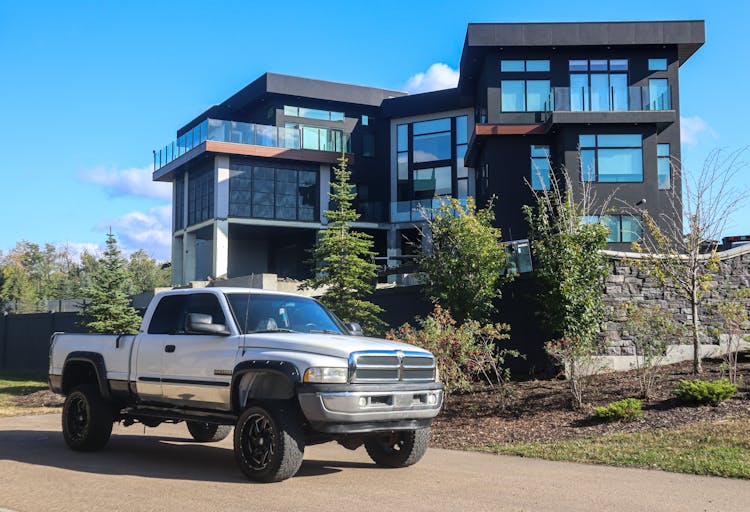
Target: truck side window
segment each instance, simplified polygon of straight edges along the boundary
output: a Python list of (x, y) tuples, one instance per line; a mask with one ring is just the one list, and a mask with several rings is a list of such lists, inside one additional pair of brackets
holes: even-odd
[(189, 297), (186, 310), (182, 320), (181, 330), (184, 330), (184, 323), (188, 313), (197, 313), (211, 315), (213, 324), (226, 324), (226, 319), (221, 306), (217, 298), (214, 294), (206, 293), (196, 293), (188, 296)]
[(184, 329), (183, 313), (188, 295), (169, 295), (162, 298), (159, 302), (151, 319), (148, 330), (148, 334), (174, 334)]

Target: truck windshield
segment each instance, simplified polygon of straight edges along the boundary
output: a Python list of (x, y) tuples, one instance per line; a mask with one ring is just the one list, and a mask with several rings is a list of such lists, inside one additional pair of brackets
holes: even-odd
[(227, 293), (226, 297), (232, 309), (238, 325), (243, 334), (278, 332), (296, 332), (318, 334), (348, 334), (342, 323), (326, 308), (321, 304), (311, 298), (269, 294)]

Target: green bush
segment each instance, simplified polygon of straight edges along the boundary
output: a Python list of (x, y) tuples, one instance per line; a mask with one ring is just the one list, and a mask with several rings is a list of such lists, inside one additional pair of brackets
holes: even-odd
[(715, 381), (693, 380), (682, 380), (677, 388), (674, 392), (678, 399), (684, 402), (692, 403), (717, 405), (722, 402), (732, 397), (737, 392), (737, 387), (727, 379), (720, 379)]
[(628, 398), (622, 400), (616, 401), (602, 407), (595, 407), (595, 412), (598, 418), (608, 421), (621, 420), (633, 420), (643, 417), (642, 406), (642, 400), (634, 398)]

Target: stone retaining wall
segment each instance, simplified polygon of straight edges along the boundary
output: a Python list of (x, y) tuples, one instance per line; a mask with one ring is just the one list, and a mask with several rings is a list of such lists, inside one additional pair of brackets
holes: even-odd
[[(692, 314), (690, 305), (687, 301), (677, 298), (671, 289), (664, 290), (654, 279), (626, 262), (640, 257), (635, 253), (605, 251), (610, 260), (611, 272), (606, 282), (604, 299), (608, 309), (601, 329), (607, 347), (606, 356), (633, 356), (635, 352), (634, 345), (623, 331), (624, 311), (624, 304), (628, 302), (650, 305), (659, 305), (671, 312), (676, 321), (688, 324), (692, 321)], [(702, 324), (718, 325), (719, 321), (714, 310), (716, 304), (724, 300), (741, 288), (750, 287), (750, 244), (719, 253), (721, 259), (719, 272), (710, 283), (705, 298), (705, 304), (700, 310), (700, 320)], [(719, 338), (706, 335), (703, 340), (704, 344), (716, 345), (723, 344), (727, 341), (722, 334)], [(704, 352), (716, 352), (705, 347)], [(685, 352), (675, 349), (675, 353)], [(750, 326), (746, 326), (749, 334)]]

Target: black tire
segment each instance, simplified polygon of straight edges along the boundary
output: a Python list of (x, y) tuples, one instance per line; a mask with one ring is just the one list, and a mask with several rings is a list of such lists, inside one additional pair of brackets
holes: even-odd
[(392, 468), (406, 467), (414, 464), (420, 460), (426, 452), (429, 444), (430, 434), (430, 428), (424, 428), (415, 430), (395, 431), (382, 434), (369, 438), (364, 444), (368, 454), (375, 463), (380, 466)]
[(268, 404), (251, 406), (244, 411), (239, 418), (234, 433), (234, 451), (236, 460), (241, 470), (249, 479), (260, 482), (277, 482), (294, 476), (300, 468), (304, 454), (304, 439), (299, 412), (291, 401), (278, 404)]
[(194, 439), (199, 442), (218, 442), (226, 438), (230, 433), (232, 427), (227, 425), (221, 425), (206, 423), (191, 421), (187, 421), (186, 424), (189, 432)]
[(77, 451), (95, 451), (104, 447), (110, 438), (114, 420), (114, 407), (103, 398), (94, 386), (83, 386), (75, 389), (68, 395), (64, 403), (62, 418), (62, 427), (64, 440), (71, 449)]

